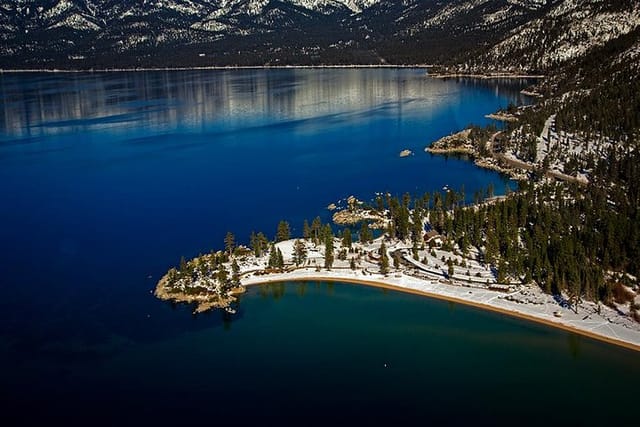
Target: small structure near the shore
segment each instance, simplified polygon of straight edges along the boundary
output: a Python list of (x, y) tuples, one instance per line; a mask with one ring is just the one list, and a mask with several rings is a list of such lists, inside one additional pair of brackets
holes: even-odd
[(430, 246), (441, 247), (443, 243), (443, 239), (441, 235), (436, 231), (435, 230), (431, 230), (424, 234), (424, 242)]

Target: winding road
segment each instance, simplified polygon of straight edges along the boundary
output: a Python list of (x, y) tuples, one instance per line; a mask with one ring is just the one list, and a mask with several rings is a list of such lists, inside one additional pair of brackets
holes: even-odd
[[(536, 169), (536, 165), (506, 156), (504, 153), (495, 152), (495, 141), (496, 137), (503, 133), (501, 131), (497, 131), (488, 139), (486, 147), (493, 158), (502, 163), (509, 166), (509, 167), (532, 171)], [(568, 182), (576, 183), (587, 186), (588, 182), (573, 176), (565, 174), (561, 172), (552, 170), (547, 170), (544, 176)]]

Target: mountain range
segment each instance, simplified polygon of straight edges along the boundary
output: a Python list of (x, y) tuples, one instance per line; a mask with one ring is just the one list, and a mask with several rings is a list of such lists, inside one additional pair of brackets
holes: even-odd
[(0, 69), (175, 67), (208, 66), (361, 64), (426, 64), (455, 65), (457, 70), (491, 69), (505, 71), (543, 72), (566, 63), (612, 40), (635, 31), (640, 24), (640, 5), (635, 0), (449, 0), (172, 0), (0, 0)]

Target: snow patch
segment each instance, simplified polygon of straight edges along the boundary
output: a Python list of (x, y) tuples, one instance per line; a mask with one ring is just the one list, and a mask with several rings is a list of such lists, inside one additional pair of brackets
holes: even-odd
[(77, 30), (92, 31), (97, 31), (101, 29), (100, 26), (81, 15), (76, 13), (67, 17), (63, 20), (56, 23), (48, 27), (47, 29), (53, 29), (57, 28), (64, 27), (72, 28)]

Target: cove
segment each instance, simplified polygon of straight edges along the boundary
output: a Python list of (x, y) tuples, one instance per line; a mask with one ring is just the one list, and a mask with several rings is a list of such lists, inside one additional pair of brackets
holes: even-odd
[[(606, 418), (579, 408), (602, 406), (629, 408), (627, 389), (639, 379), (633, 353), (572, 335), (489, 313), (413, 296), (339, 284), (276, 285), (249, 290), (236, 317), (222, 318), (215, 314), (191, 317), (189, 307), (161, 304), (149, 294), (159, 276), (180, 259), (221, 247), (224, 234), (230, 230), (245, 244), (252, 229), (273, 236), (278, 221), (285, 218), (299, 234), (304, 218), (328, 217), (327, 204), (351, 195), (368, 201), (379, 191), (419, 193), (464, 185), (467, 195), (492, 183), (500, 194), (512, 182), (461, 159), (430, 156), (422, 151), (429, 142), (472, 123), (488, 123), (484, 115), (508, 104), (527, 101), (519, 93), (527, 81), (432, 80), (420, 69), (292, 70), (205, 71), (0, 75), (0, 248), (3, 296), (0, 300), (0, 373), (8, 398), (2, 402), (9, 419), (82, 421), (90, 417), (96, 424), (135, 421), (146, 424), (215, 421), (309, 423), (328, 421), (383, 423), (400, 420), (488, 424), (508, 420), (576, 420), (583, 425)], [(605, 419), (627, 421), (633, 413), (623, 409)], [(400, 159), (402, 149), (411, 149), (416, 155)]]

